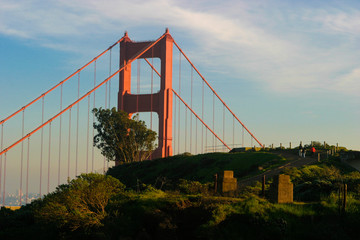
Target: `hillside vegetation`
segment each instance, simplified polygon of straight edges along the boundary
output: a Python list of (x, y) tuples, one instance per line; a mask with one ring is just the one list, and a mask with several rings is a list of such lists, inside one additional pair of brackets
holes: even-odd
[[(235, 197), (224, 197), (213, 192), (211, 184), (213, 174), (222, 170), (234, 170), (235, 177), (244, 178), (289, 161), (279, 155), (271, 153), (247, 152), (232, 154), (206, 154), (194, 156), (175, 156), (171, 158), (124, 165), (111, 169), (107, 175), (93, 174), (84, 174), (66, 184), (59, 186), (56, 191), (15, 211), (3, 208), (0, 211), (0, 239), (164, 239), (313, 239), (357, 239), (360, 233), (360, 173), (342, 164), (337, 157), (318, 163), (297, 168), (284, 168), (284, 172), (290, 175), (294, 186), (294, 204), (275, 204), (261, 196), (261, 186), (259, 182), (236, 193)], [(342, 204), (343, 197), (341, 189), (345, 182), (348, 186), (346, 209)], [(169, 187), (157, 183), (161, 177), (168, 178)], [(272, 179), (268, 179), (265, 190), (267, 196)], [(133, 184), (135, 180), (135, 188), (125, 183)]]
[(214, 174), (226, 170), (230, 170), (234, 171), (234, 177), (241, 179), (242, 178), (257, 174), (285, 163), (287, 160), (279, 155), (267, 152), (242, 152), (240, 153), (211, 153), (195, 155), (178, 155), (166, 158), (120, 165), (110, 169), (107, 174), (112, 176), (118, 179), (128, 187), (134, 188), (139, 183), (150, 184), (156, 187), (166, 184), (170, 185), (180, 179), (184, 179), (203, 183), (214, 182)]

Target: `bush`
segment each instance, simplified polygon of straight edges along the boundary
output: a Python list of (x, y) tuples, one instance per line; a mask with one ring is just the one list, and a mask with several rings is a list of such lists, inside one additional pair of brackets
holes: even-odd
[(58, 186), (55, 192), (45, 196), (41, 206), (37, 209), (36, 214), (37, 219), (42, 222), (54, 224), (58, 229), (74, 231), (78, 229), (88, 232), (95, 228), (102, 226), (102, 221), (107, 215), (105, 209), (111, 197), (124, 190), (125, 186), (116, 179), (110, 176), (106, 176), (99, 174), (89, 173), (91, 174), (82, 174), (75, 179), (66, 184)]

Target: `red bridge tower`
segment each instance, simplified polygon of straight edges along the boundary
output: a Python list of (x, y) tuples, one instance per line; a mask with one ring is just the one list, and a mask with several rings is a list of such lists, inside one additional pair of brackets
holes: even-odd
[(157, 158), (172, 156), (172, 105), (173, 101), (172, 84), (172, 57), (173, 39), (167, 29), (164, 37), (155, 45), (144, 53), (140, 58), (159, 58), (161, 62), (161, 68), (160, 91), (152, 94), (131, 94), (131, 61), (136, 55), (138, 53), (154, 42), (133, 42), (125, 32), (124, 40), (120, 43), (120, 66), (128, 64), (124, 70), (120, 72), (119, 80), (118, 109), (125, 111), (131, 115), (136, 112), (154, 112), (158, 113), (159, 120), (158, 147), (152, 155), (152, 159)]

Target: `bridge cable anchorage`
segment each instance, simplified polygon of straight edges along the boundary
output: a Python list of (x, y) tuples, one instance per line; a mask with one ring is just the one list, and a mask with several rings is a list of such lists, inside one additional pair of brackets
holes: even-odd
[(3, 182), (3, 189), (2, 204), (4, 206), (6, 205), (5, 200), (5, 196), (6, 192), (5, 187), (6, 189), (6, 166), (7, 158), (7, 154), (5, 151), (4, 160), (4, 167)]
[(28, 185), (29, 181), (29, 168), (30, 152), (30, 137), (28, 137), (28, 141), (27, 156), (27, 163), (26, 178), (26, 200), (25, 198), (26, 205), (28, 202), (28, 187), (29, 183)]
[(197, 117), (199, 121), (201, 121), (204, 126), (219, 140), (222, 144), (230, 150), (232, 149), (220, 138), (218, 136), (202, 119), (193, 111), (190, 107), (180, 96), (176, 91), (172, 89), (173, 92), (186, 107), (188, 109)]
[[(41, 192), (42, 184), (42, 173), (43, 157), (43, 127), (41, 130), (41, 141), (40, 158), (40, 173), (39, 190), (39, 196), (41, 197), (42, 190)], [(44, 96), (42, 99), (42, 120), (41, 124), (45, 123), (44, 122)]]
[[(22, 188), (23, 178), (22, 180), (23, 176), (23, 160), (24, 156), (23, 152), (24, 144), (22, 141), (21, 148), (21, 156), (20, 173), (20, 190), (19, 194), (20, 199), (19, 200), (21, 206), (22, 204)], [(22, 136), (24, 139), (24, 122), (25, 114), (25, 110), (23, 110), (22, 113)]]
[(16, 111), (12, 114), (6, 118), (0, 121), (0, 124), (4, 123), (15, 116), (23, 110), (24, 110), (30, 106), (35, 103), (43, 97), (44, 97), (51, 92), (73, 77), (75, 75), (81, 71), (88, 66), (97, 59), (101, 57), (103, 55), (108, 51), (112, 49), (114, 46), (118, 44), (124, 40), (124, 37), (123, 37), (120, 39), (112, 45), (107, 49), (101, 53), (96, 57), (83, 66), (77, 70), (72, 74), (63, 80), (61, 81), (53, 87), (49, 89), (49, 90), (42, 94), (38, 97), (34, 99), (34, 100), (27, 104), (23, 107)]
[(51, 156), (51, 121), (49, 124), (49, 138), (48, 153), (48, 168), (47, 189), (47, 193), (49, 193), (50, 179), (50, 172)]
[(120, 72), (124, 70), (124, 68), (140, 57), (147, 51), (152, 47), (155, 45), (167, 35), (163, 34), (162, 36), (155, 41), (150, 43), (150, 44), (137, 54), (133, 59), (129, 60), (127, 64), (123, 65), (109, 77), (104, 80), (96, 86), (96, 87), (89, 91), (80, 98), (58, 113), (43, 124), (38, 127), (29, 133), (24, 137), (20, 139), (11, 145), (0, 152), (0, 155), (4, 154), (22, 142), (28, 137), (34, 134), (40, 130), (42, 128), (47, 125), (52, 121), (60, 116), (64, 113), (69, 110), (70, 107), (72, 107), (77, 104), (81, 101), (99, 88), (115, 76)]
[[(79, 116), (80, 104), (77, 104), (77, 117), (76, 134), (76, 150), (75, 167), (75, 177), (77, 176), (78, 168), (78, 156), (79, 140)], [(78, 73), (78, 100), (80, 97), (80, 73)]]
[(261, 146), (263, 146), (261, 142), (258, 141), (258, 140), (250, 131), (231, 110), (227, 105), (211, 86), (208, 82), (199, 71), (182, 50), (175, 40), (173, 42), (177, 48), (178, 48), (181, 53), (191, 65), (201, 78), (211, 90), (221, 102), (225, 105), (227, 109), (236, 119), (246, 130), (258, 143)]

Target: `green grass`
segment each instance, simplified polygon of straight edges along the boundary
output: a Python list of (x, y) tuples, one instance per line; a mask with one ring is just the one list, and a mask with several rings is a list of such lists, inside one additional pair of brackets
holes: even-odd
[[(241, 153), (215, 153), (201, 154), (193, 156), (189, 156), (179, 155), (163, 159), (125, 164), (112, 168), (107, 173), (117, 178), (128, 187), (133, 188), (137, 186), (138, 182), (155, 185), (159, 184), (160, 179), (167, 182), (177, 181), (179, 179), (198, 181), (202, 183), (212, 182), (215, 174), (225, 170), (230, 170), (234, 171), (234, 177), (238, 178), (242, 178), (246, 176), (256, 174), (284, 163), (286, 159), (276, 154), (264, 152), (245, 152)], [(258, 170), (260, 166), (263, 170)]]

